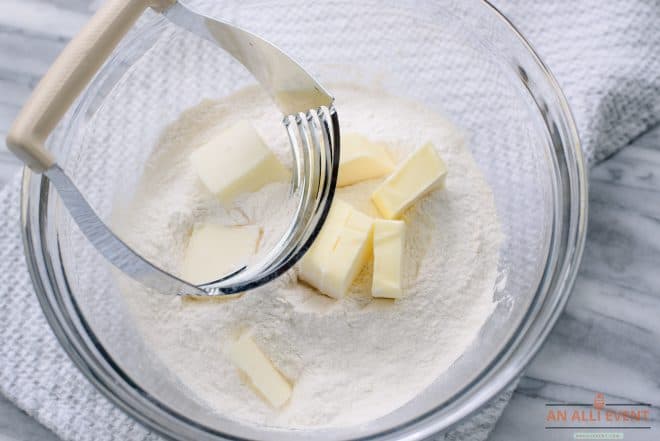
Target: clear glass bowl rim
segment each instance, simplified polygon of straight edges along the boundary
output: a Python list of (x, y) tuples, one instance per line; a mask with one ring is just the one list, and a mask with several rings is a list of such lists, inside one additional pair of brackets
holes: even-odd
[[(557, 117), (551, 121), (556, 127), (561, 149), (555, 149), (555, 163), (564, 168), (559, 186), (568, 199), (566, 212), (559, 216), (560, 222), (555, 224), (554, 265), (547, 266), (533, 302), (513, 336), (494, 361), (474, 381), (467, 385), (449, 401), (403, 425), (361, 439), (404, 440), (423, 439), (448, 429), (479, 409), (514, 381), (538, 351), (563, 310), (575, 279), (585, 244), (588, 200), (587, 174), (576, 126), (568, 104), (556, 80), (527, 41), (507, 18), (486, 0), (478, 0), (481, 4), (488, 7), (515, 36), (524, 47), (531, 61), (542, 73), (545, 81), (552, 91)], [(70, 294), (60, 292), (52, 256), (43, 237), (49, 182), (41, 175), (36, 175), (24, 168), (21, 199), (21, 224), (25, 251), (28, 267), (37, 296), (48, 322), (62, 346), (79, 369), (94, 386), (116, 405), (145, 426), (171, 439), (218, 440), (238, 438), (211, 430), (175, 412), (154, 400), (115, 365), (86, 324)]]

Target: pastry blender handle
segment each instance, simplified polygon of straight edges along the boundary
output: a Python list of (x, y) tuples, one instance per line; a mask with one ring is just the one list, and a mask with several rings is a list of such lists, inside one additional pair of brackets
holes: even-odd
[(41, 80), (21, 110), (10, 129), (7, 138), (7, 144), (10, 150), (29, 167), (38, 174), (56, 164), (54, 156), (45, 148), (45, 141), (74, 101), (96, 73), (134, 23), (149, 6), (160, 11), (169, 6), (174, 0), (108, 0), (64, 49)]

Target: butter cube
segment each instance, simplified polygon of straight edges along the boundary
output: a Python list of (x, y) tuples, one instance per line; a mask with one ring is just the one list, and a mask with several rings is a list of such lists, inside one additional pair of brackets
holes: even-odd
[(320, 290), (323, 285), (324, 273), (328, 262), (327, 255), (332, 252), (337, 242), (352, 208), (349, 204), (335, 198), (321, 230), (308, 250), (300, 261), (300, 277), (307, 282), (316, 287)]
[(327, 219), (318, 237), (302, 259), (300, 267), (300, 278), (309, 283), (324, 294), (338, 299), (343, 297), (356, 277), (371, 255), (372, 243), (372, 229), (373, 219), (357, 210), (344, 201), (335, 199)]
[(285, 181), (289, 178), (289, 172), (279, 161), (267, 146), (252, 125), (246, 121), (240, 121), (219, 134), (193, 152), (190, 157), (194, 169), (206, 187), (224, 203), (229, 205), (236, 196), (244, 193), (255, 192), (270, 182)]
[(381, 177), (390, 173), (394, 168), (394, 164), (383, 143), (372, 143), (366, 138), (358, 134), (349, 133), (341, 136), (341, 151), (339, 169), (338, 181), (337, 185), (340, 187), (350, 185), (362, 181)]
[(247, 376), (252, 384), (273, 407), (278, 408), (288, 401), (292, 392), (292, 387), (280, 372), (274, 367), (272, 363), (254, 342), (249, 335), (244, 334), (236, 341), (231, 343), (228, 348), (226, 353), (231, 362)]
[(213, 224), (205, 224), (199, 226), (195, 226), (184, 255), (182, 278), (194, 284), (200, 284), (213, 281), (238, 269), (248, 261), (249, 257), (256, 253), (262, 230), (256, 226), (248, 226), (230, 227)]
[(398, 220), (374, 220), (373, 240), (374, 264), (372, 287), (372, 296), (382, 298), (400, 298), (402, 295), (402, 262), (404, 250), (405, 232), (405, 222)]
[(431, 143), (427, 143), (409, 156), (372, 194), (372, 200), (384, 218), (389, 219), (399, 218), (405, 210), (419, 198), (434, 189), (441, 187), (444, 183), (447, 169), (445, 164)]
[(365, 215), (355, 210), (347, 220), (339, 236), (331, 255), (326, 257), (326, 261), (323, 268), (325, 270), (324, 275), (323, 286), (320, 290), (324, 293), (334, 298), (340, 298), (344, 296), (359, 273), (371, 255), (372, 247), (372, 219)]

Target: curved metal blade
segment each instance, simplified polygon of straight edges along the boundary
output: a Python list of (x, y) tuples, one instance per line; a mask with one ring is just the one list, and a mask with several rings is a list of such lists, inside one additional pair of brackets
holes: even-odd
[(205, 291), (178, 278), (160, 269), (143, 258), (112, 232), (108, 226), (101, 220), (74, 184), (59, 165), (55, 165), (44, 171), (45, 175), (55, 187), (61, 199), (84, 235), (101, 254), (111, 263), (127, 275), (149, 287), (166, 294), (189, 295), (206, 295)]
[(333, 101), (331, 95), (300, 65), (273, 44), (248, 31), (220, 20), (199, 13), (183, 3), (176, 2), (162, 13), (168, 20), (192, 33), (221, 47), (248, 69), (268, 92), (285, 115), (295, 114), (324, 106), (329, 107)]

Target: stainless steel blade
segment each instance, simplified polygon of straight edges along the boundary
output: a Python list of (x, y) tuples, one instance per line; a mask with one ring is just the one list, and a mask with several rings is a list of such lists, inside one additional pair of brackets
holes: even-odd
[(101, 254), (112, 264), (129, 276), (141, 283), (160, 292), (182, 295), (206, 295), (205, 291), (178, 278), (160, 269), (143, 258), (112, 232), (108, 226), (102, 221), (60, 166), (55, 165), (45, 171), (45, 175), (55, 187), (62, 201), (84, 235)]
[(332, 96), (299, 64), (273, 44), (250, 32), (231, 24), (208, 16), (196, 11), (184, 3), (178, 1), (162, 13), (168, 20), (192, 33), (221, 47), (247, 68), (268, 91), (284, 114), (291, 115), (324, 106), (330, 107), (333, 101)]

